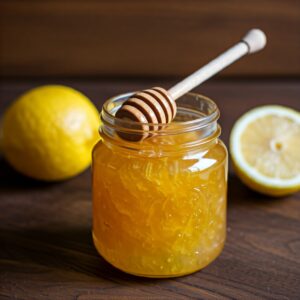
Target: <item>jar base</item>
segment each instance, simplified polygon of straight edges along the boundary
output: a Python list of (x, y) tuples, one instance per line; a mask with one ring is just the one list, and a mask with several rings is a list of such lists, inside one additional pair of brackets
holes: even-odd
[(98, 246), (97, 239), (93, 232), (92, 236), (94, 245), (99, 255), (108, 263), (115, 268), (120, 271), (134, 276), (146, 278), (152, 278), (163, 279), (181, 277), (187, 276), (200, 271), (206, 267), (214, 261), (221, 253), (224, 247), (225, 241), (223, 243), (219, 249), (208, 263), (203, 265), (199, 268), (197, 268), (194, 270), (178, 274), (155, 275), (149, 274), (143, 274), (127, 271), (115, 265), (106, 258), (101, 252)]

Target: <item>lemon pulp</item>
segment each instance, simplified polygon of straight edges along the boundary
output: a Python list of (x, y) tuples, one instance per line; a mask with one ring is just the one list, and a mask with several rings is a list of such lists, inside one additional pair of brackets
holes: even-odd
[[(109, 146), (104, 142), (98, 143), (93, 152), (93, 235), (95, 246), (103, 257), (114, 266), (126, 272), (142, 276), (154, 277), (175, 276), (187, 274), (203, 268), (218, 256), (223, 247), (226, 233), (226, 198), (227, 176), (227, 153), (223, 144), (219, 140), (208, 149), (179, 155), (170, 155), (162, 157), (153, 156), (151, 157), (131, 151), (124, 151), (119, 147)], [(180, 140), (173, 142), (174, 152), (179, 146)], [(151, 143), (150, 139), (143, 143)]]

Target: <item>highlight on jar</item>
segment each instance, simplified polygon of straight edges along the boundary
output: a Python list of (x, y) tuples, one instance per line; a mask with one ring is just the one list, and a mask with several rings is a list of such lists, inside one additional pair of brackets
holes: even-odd
[(226, 148), (219, 138), (221, 129), (218, 123), (219, 111), (216, 104), (210, 99), (204, 96), (189, 92), (194, 88), (243, 56), (263, 49), (266, 43), (266, 37), (261, 30), (253, 29), (238, 43), (167, 91), (161, 87), (157, 87), (134, 93), (129, 93), (110, 98), (104, 104), (101, 114), (102, 124), (100, 130), (102, 140), (94, 147), (92, 167), (93, 173), (93, 238), (95, 246), (102, 257), (118, 269), (131, 274), (148, 277), (172, 277), (186, 275), (202, 269), (209, 264), (221, 253), (226, 237), (226, 202), (228, 157)]

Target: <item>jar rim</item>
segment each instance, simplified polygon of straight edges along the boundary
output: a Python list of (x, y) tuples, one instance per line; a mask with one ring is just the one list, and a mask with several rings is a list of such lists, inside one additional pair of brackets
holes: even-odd
[[(183, 96), (177, 100), (178, 111), (184, 109), (188, 109), (195, 117), (194, 119), (185, 121), (179, 121), (175, 119), (175, 121), (168, 124), (158, 123), (143, 123), (149, 130), (144, 130), (136, 129), (139, 122), (131, 121), (133, 120), (122, 119), (115, 117), (116, 111), (121, 107), (122, 103), (136, 92), (130, 92), (128, 93), (120, 94), (112, 97), (107, 100), (104, 104), (101, 113), (101, 119), (104, 124), (108, 126), (116, 128), (119, 130), (124, 130), (131, 133), (145, 132), (150, 133), (157, 133), (157, 130), (150, 130), (155, 126), (161, 126), (162, 129), (158, 130), (160, 135), (165, 135), (176, 134), (180, 132), (186, 132), (201, 128), (206, 126), (217, 121), (220, 115), (219, 110), (215, 102), (211, 99), (203, 95), (195, 93), (188, 93)], [(199, 99), (204, 102), (209, 106), (209, 113), (205, 116), (202, 111), (198, 110), (195, 107), (191, 108), (187, 108), (181, 105), (180, 99), (185, 97), (191, 97)]]

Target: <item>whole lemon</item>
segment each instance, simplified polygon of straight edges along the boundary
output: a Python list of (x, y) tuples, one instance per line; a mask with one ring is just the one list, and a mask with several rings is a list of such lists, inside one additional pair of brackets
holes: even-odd
[(2, 130), (2, 149), (4, 156), (11, 165), (18, 171), (28, 176), (38, 179), (49, 181), (53, 181), (65, 179), (73, 176), (81, 172), (90, 165), (92, 148), (99, 138), (98, 130), (100, 122), (98, 111), (88, 98), (81, 93), (69, 87), (56, 85), (49, 85), (35, 88), (23, 94), (8, 108), (3, 117)]

